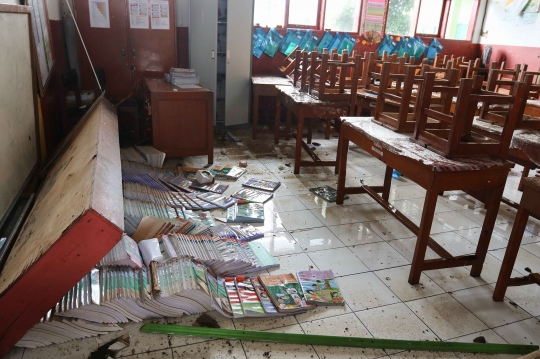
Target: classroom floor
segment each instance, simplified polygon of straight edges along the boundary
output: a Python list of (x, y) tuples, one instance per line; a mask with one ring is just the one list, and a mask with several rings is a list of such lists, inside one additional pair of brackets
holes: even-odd
[[(410, 285), (407, 281), (415, 244), (414, 235), (366, 195), (353, 195), (341, 206), (326, 202), (308, 192), (309, 188), (324, 185), (336, 186), (337, 176), (330, 167), (302, 168), (300, 175), (293, 175), (294, 140), (283, 140), (276, 146), (271, 135), (259, 135), (259, 141), (251, 140), (250, 130), (230, 131), (241, 142), (215, 141), (215, 164), (237, 163), (241, 160), (248, 160), (248, 173), (237, 182), (231, 183), (226, 195), (237, 190), (245, 178), (253, 176), (282, 182), (273, 199), (266, 204), (265, 238), (260, 240), (282, 265), (270, 273), (288, 273), (311, 269), (333, 269), (346, 301), (345, 307), (321, 307), (304, 314), (276, 319), (228, 319), (215, 312), (210, 313), (223, 328), (394, 339), (471, 342), (477, 336), (484, 336), (488, 343), (540, 344), (540, 286), (509, 287), (504, 302), (495, 303), (491, 298), (516, 211), (502, 203), (482, 274), (479, 278), (469, 277), (468, 267), (423, 272), (419, 285)], [(181, 358), (483, 358), (489, 355), (454, 353), (407, 352), (301, 345), (216, 340), (138, 333), (141, 323), (129, 323), (123, 331), (104, 337), (87, 339), (36, 349), (13, 348), (6, 358), (86, 358), (102, 344), (123, 334), (130, 334), (131, 346), (120, 353), (119, 357), (145, 359)], [(439, 198), (432, 230), (433, 237), (452, 254), (473, 254), (485, 212), (482, 205), (464, 193), (458, 191), (446, 193)], [(392, 179), (390, 202), (419, 225), (425, 190), (405, 178)], [(347, 173), (348, 182), (356, 185), (361, 177), (369, 184), (382, 184), (385, 165), (351, 144)], [(515, 266), (516, 273), (526, 274), (525, 267), (540, 271), (540, 221), (530, 219)], [(325, 140), (320, 130), (315, 135), (314, 144), (321, 159), (333, 158), (337, 145), (337, 137)], [(521, 170), (517, 166), (509, 175), (504, 196), (519, 202), (521, 193), (517, 190)], [(157, 321), (191, 326), (198, 315)], [(206, 156), (179, 159), (183, 164), (201, 166), (206, 165)], [(500, 355), (496, 358), (516, 358), (520, 355)], [(427, 257), (433, 257), (435, 253), (428, 249)], [(168, 164), (176, 164), (179, 160), (169, 159)]]

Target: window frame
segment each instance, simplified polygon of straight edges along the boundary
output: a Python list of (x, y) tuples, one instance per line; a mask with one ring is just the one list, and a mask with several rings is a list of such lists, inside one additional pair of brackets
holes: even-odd
[(322, 12), (322, 8), (323, 2), (326, 3), (326, 0), (317, 0), (317, 19), (315, 25), (295, 24), (289, 22), (290, 6), (290, 0), (286, 0), (285, 15), (285, 19), (284, 24), (285, 28), (311, 29), (312, 30), (320, 30), (321, 24), (321, 18), (324, 18), (324, 14)]

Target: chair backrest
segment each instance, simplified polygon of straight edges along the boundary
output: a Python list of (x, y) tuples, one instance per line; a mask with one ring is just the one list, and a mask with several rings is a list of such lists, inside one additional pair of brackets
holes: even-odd
[[(539, 99), (540, 97), (540, 71), (522, 71), (520, 81), (525, 82), (526, 84), (530, 82), (530, 88), (527, 96), (529, 100), (530, 99)], [(529, 75), (530, 79), (526, 79)]]
[(472, 78), (478, 75), (479, 71), (482, 71), (483, 69), (481, 66), (481, 60), (482, 59), (478, 58), (474, 60), (470, 60), (467, 62), (460, 63), (457, 68), (460, 70), (460, 78)]

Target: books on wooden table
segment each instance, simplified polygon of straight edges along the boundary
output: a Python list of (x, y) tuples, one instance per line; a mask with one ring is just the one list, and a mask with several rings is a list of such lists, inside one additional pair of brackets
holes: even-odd
[(280, 313), (300, 313), (313, 308), (313, 306), (307, 304), (305, 300), (301, 285), (293, 274), (289, 273), (290, 274), (268, 275), (263, 275), (259, 276), (259, 279), (270, 299)]
[[(337, 190), (329, 186), (326, 185), (324, 186), (314, 188), (310, 188), (309, 191), (329, 202), (335, 202), (337, 198)], [(350, 197), (346, 194), (343, 198), (347, 199)]]
[(345, 302), (333, 273), (332, 270), (323, 270), (321, 271), (312, 270), (308, 271), (300, 271), (297, 273), (299, 281), (302, 287), (307, 304), (324, 305), (344, 305)]
[(253, 189), (246, 188), (242, 188), (231, 195), (233, 197), (247, 202), (264, 203), (273, 197), (272, 193), (265, 192)]
[(274, 192), (281, 184), (280, 182), (271, 181), (260, 179), (254, 178), (250, 178), (242, 184), (242, 186), (262, 190)]
[(247, 204), (237, 204), (227, 209), (227, 215), (226, 219), (227, 223), (264, 223), (264, 205), (257, 203), (249, 203)]

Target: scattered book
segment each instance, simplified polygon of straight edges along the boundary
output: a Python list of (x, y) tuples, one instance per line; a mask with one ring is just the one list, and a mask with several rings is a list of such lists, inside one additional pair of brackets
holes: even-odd
[(242, 184), (242, 186), (268, 191), (274, 192), (281, 184), (280, 182), (270, 181), (261, 179), (253, 178), (249, 178), (247, 181)]
[(225, 277), (224, 280), (225, 286), (229, 300), (232, 310), (233, 316), (236, 318), (243, 317), (244, 313), (241, 302), (239, 294), (235, 284), (235, 277)]
[[(310, 188), (309, 191), (329, 202), (335, 202), (337, 198), (337, 190), (329, 186), (326, 185), (324, 186), (314, 188)], [(348, 199), (349, 197), (350, 196), (346, 195), (345, 194), (344, 199)]]
[(259, 279), (270, 299), (280, 313), (300, 313), (313, 308), (305, 302), (301, 286), (294, 274), (290, 273), (289, 274), (271, 275), (263, 275), (259, 276)]
[(249, 277), (243, 276), (235, 276), (235, 282), (238, 293), (243, 311), (245, 317), (256, 316), (254, 317), (264, 316), (265, 311), (261, 302)]
[(226, 219), (227, 223), (264, 223), (264, 205), (257, 203), (249, 203), (240, 205), (237, 204), (227, 209), (227, 217)]
[(231, 195), (233, 197), (247, 202), (264, 203), (273, 197), (272, 193), (263, 192), (258, 190), (246, 188), (242, 188)]
[(187, 166), (178, 166), (178, 173), (183, 174), (185, 178), (191, 181), (196, 181), (196, 175), (197, 171), (202, 170), (202, 168), (199, 168)]
[(326, 306), (329, 305), (344, 305), (345, 302), (333, 273), (332, 270), (325, 270), (319, 271), (311, 270), (309, 271), (299, 271), (297, 274), (304, 293), (305, 299), (308, 304), (322, 305)]
[(236, 180), (242, 176), (246, 171), (246, 169), (238, 166), (230, 165), (221, 166), (217, 165), (214, 165), (211, 171), (213, 175), (217, 178), (227, 179), (232, 180)]
[(227, 198), (227, 197), (220, 194), (209, 192), (201, 194), (200, 193), (197, 197), (202, 200), (213, 204), (221, 208), (226, 209), (231, 206), (239, 202), (238, 201), (238, 200), (234, 198)]
[(190, 187), (193, 188), (204, 191), (222, 194), (228, 189), (229, 185), (218, 183), (211, 183), (201, 184), (196, 181), (194, 181), (191, 185)]
[(135, 146), (134, 148), (146, 159), (147, 163), (154, 167), (158, 168), (162, 168), (166, 155), (165, 153), (158, 150), (151, 146)]
[(105, 257), (98, 263), (102, 266), (114, 265), (123, 266), (128, 266), (134, 268), (143, 268), (143, 261), (137, 244), (132, 238), (125, 234), (124, 234), (121, 239)]
[(250, 242), (248, 245), (251, 251), (257, 260), (258, 266), (258, 270), (270, 269), (275, 268), (279, 268), (280, 266), (279, 262), (271, 255), (269, 251), (265, 248), (263, 244), (259, 242)]
[(242, 241), (246, 242), (265, 237), (263, 232), (262, 232), (258, 229), (250, 225), (246, 225), (244, 226), (231, 226), (229, 227), (235, 234), (237, 238), (241, 241)]
[(267, 293), (264, 288), (260, 283), (258, 277), (250, 277), (251, 282), (254, 288), (263, 307), (266, 314), (269, 315), (280, 315), (280, 314), (270, 299)]

